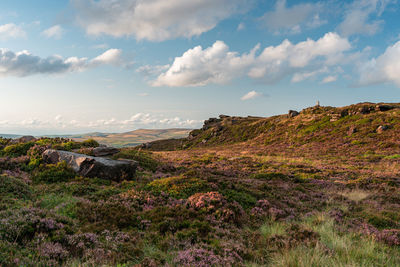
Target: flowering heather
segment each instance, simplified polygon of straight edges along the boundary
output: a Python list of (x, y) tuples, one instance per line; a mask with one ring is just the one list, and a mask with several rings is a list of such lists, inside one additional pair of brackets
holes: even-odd
[[(224, 117), (207, 122), (203, 129), (193, 131), (190, 138), (162, 141), (138, 148), (123, 149), (114, 158), (136, 159), (141, 166), (133, 180), (121, 181), (76, 176), (64, 162), (59, 165), (45, 164), (40, 155), (47, 147), (90, 153), (93, 142), (82, 143), (60, 138), (43, 138), (27, 144), (18, 144), (11, 140), (0, 138), (0, 266), (11, 266), (400, 266), (400, 152), (400, 105), (385, 111), (380, 110), (380, 105), (360, 104), (342, 108), (318, 107), (302, 110), (295, 118), (285, 115), (268, 118), (245, 117)], [(389, 125), (385, 130), (376, 131), (380, 125)]]
[(173, 262), (179, 266), (188, 266), (186, 267), (193, 266), (206, 267), (217, 266), (240, 266), (242, 262), (240, 256), (233, 252), (229, 251), (225, 251), (224, 256), (217, 255), (212, 251), (201, 248), (190, 248), (190, 249), (179, 251)]

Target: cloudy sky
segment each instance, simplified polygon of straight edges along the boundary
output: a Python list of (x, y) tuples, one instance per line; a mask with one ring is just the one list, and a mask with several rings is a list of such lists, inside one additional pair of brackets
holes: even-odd
[(318, 99), (322, 105), (340, 106), (364, 101), (379, 102), (400, 102), (400, 3), (395, 0), (316, 1), (266, 0), (37, 0), (1, 0), (0, 7), (0, 133), (41, 134), (66, 133), (79, 133), (91, 131), (120, 132), (143, 128), (199, 127), (204, 119), (222, 114), (246, 116), (251, 115), (266, 116), (284, 113), (289, 109), (301, 109), (315, 104)]

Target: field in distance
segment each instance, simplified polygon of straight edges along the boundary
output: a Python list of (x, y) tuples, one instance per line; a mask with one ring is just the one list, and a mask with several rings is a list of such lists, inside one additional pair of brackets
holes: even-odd
[(122, 147), (136, 146), (144, 143), (151, 142), (156, 140), (167, 139), (180, 138), (187, 137), (189, 133), (192, 129), (171, 128), (173, 129), (140, 129), (123, 133), (91, 133), (80, 135), (74, 135), (68, 137), (77, 141), (81, 141), (89, 139), (93, 139), (97, 141), (102, 144), (109, 145), (107, 146)]

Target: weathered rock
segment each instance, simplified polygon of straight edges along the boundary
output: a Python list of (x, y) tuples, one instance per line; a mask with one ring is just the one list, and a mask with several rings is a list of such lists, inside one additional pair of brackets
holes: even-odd
[(379, 126), (376, 130), (377, 133), (381, 133), (387, 130), (389, 127), (385, 125), (380, 125), (382, 126)]
[(299, 115), (299, 112), (294, 110), (289, 110), (288, 115), (289, 118), (292, 118)]
[(148, 142), (146, 143), (144, 143), (140, 145), (140, 148), (146, 149), (150, 149), (152, 146), (152, 144)]
[(23, 136), (15, 140), (18, 142), (21, 143), (33, 142), (37, 140), (34, 136)]
[(202, 129), (205, 130), (206, 130), (213, 126), (222, 121), (222, 119), (212, 118), (209, 119), (204, 121), (204, 124)]
[(138, 164), (136, 161), (128, 160), (113, 160), (105, 158), (99, 157), (94, 157), (76, 153), (72, 152), (62, 151), (51, 149), (49, 149), (43, 152), (42, 156), (45, 162), (54, 164), (60, 162), (65, 161), (74, 171), (80, 175), (87, 177), (95, 177), (119, 181), (126, 179), (132, 179), (135, 175)]
[(358, 131), (357, 130), (357, 129), (354, 125), (350, 127), (347, 134), (350, 136)]
[(220, 114), (222, 115), (219, 115), (220, 120), (221, 119), (228, 118), (231, 116)]
[(377, 104), (379, 105), (376, 105), (375, 110), (385, 112), (383, 111), (388, 111), (393, 109), (396, 107), (394, 106), (381, 104)]
[(372, 106), (363, 106), (359, 108), (358, 111), (359, 114), (368, 114), (372, 111), (376, 109)]
[(107, 156), (113, 155), (119, 152), (119, 149), (112, 147), (97, 147), (93, 149), (93, 152), (94, 156), (98, 157)]

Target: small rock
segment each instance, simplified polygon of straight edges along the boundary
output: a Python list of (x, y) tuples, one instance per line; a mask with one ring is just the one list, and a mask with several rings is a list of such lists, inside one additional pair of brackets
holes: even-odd
[(93, 152), (94, 156), (99, 157), (106, 156), (110, 156), (115, 154), (119, 152), (119, 149), (112, 147), (97, 147), (93, 149)]
[(387, 130), (389, 127), (385, 125), (380, 125), (382, 126), (379, 126), (376, 130), (377, 133), (381, 133)]
[(299, 112), (294, 110), (289, 110), (288, 115), (289, 118), (292, 118), (299, 115)]
[(33, 136), (23, 136), (19, 138), (16, 141), (20, 143), (35, 142), (37, 139)]
[(220, 120), (221, 119), (228, 118), (231, 116), (220, 114), (222, 115), (219, 115)]
[(349, 129), (347, 134), (350, 136), (351, 135), (357, 132), (357, 128), (355, 126), (351, 126)]
[(388, 105), (378, 104), (377, 106), (376, 104), (375, 110), (385, 112), (383, 111), (388, 111), (393, 109), (396, 107)]
[(369, 106), (363, 106), (359, 108), (358, 113), (363, 114), (369, 114), (373, 109), (374, 111), (374, 108)]

